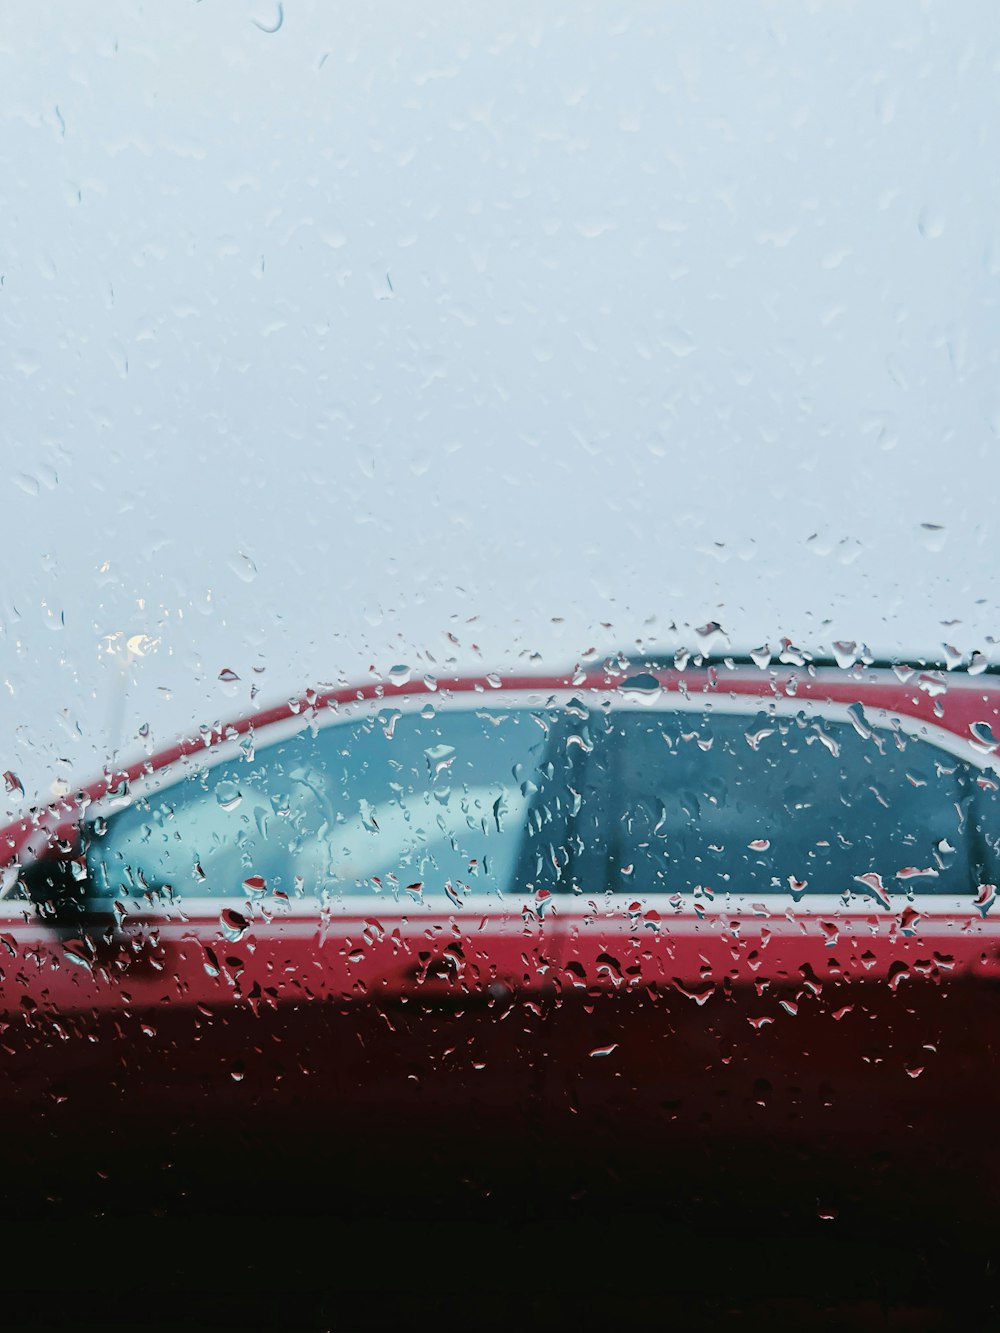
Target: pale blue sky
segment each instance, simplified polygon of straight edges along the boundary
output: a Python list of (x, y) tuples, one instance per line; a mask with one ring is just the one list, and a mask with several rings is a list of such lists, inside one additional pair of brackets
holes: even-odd
[[(0, 442), (5, 558), (0, 573), (0, 762), (38, 789), (57, 776), (85, 777), (148, 722), (155, 741), (248, 707), (251, 682), (267, 702), (307, 685), (403, 661), (444, 674), (451, 656), (461, 665), (570, 664), (587, 649), (657, 642), (717, 619), (735, 642), (863, 640), (880, 649), (982, 648), (1000, 630), (995, 497), (1000, 490), (1000, 46), (993, 3), (717, 4), (286, 5), (280, 29), (272, 0), (198, 3), (23, 5), (9, 12), (0, 41)], [(132, 668), (119, 726), (117, 659), (102, 646), (114, 634), (158, 641)]]

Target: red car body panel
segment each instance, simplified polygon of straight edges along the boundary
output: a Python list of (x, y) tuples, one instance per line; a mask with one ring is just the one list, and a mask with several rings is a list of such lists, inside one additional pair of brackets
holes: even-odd
[[(72, 1151), (73, 1131), (91, 1136), (91, 1167), (103, 1179), (129, 1169), (115, 1146), (153, 1136), (169, 1163), (176, 1134), (227, 1133), (237, 1146), (226, 1172), (265, 1172), (286, 1146), (339, 1137), (349, 1172), (395, 1145), (421, 1143), (435, 1161), (459, 1143), (469, 1188), (497, 1188), (511, 1162), (546, 1168), (567, 1197), (659, 1171), (675, 1184), (709, 1164), (766, 1173), (813, 1209), (819, 1189), (849, 1193), (883, 1175), (920, 1197), (929, 1178), (967, 1193), (1000, 1185), (995, 1155), (980, 1131), (1000, 1109), (997, 1060), (1000, 1007), (1000, 921), (990, 916), (990, 890), (961, 904), (932, 896), (832, 905), (804, 900), (730, 906), (723, 895), (694, 902), (555, 894), (546, 902), (526, 885), (522, 898), (490, 912), (396, 905), (392, 911), (318, 910), (250, 919), (192, 903), (182, 916), (142, 911), (98, 928), (40, 923), (27, 905), (11, 905), (0, 935), (2, 1010), (0, 1100), (5, 1116), (35, 1130), (34, 1163)], [(120, 770), (0, 831), (3, 865), (12, 871), (40, 858), (79, 860), (81, 820), (109, 794), (251, 732), (261, 750), (272, 727), (406, 699), (461, 698), (497, 706), (513, 694), (598, 706), (629, 694), (630, 672), (640, 671), (657, 708), (682, 700), (842, 706), (864, 727), (868, 715), (903, 717), (979, 757), (997, 753), (1000, 685), (993, 677), (931, 670), (714, 665), (665, 670), (625, 666), (564, 677), (439, 680), (317, 693), (207, 732)]]

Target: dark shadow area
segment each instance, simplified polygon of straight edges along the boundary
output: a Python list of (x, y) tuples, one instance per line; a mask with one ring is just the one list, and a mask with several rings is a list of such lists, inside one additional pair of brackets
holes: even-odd
[[(989, 1209), (961, 1209), (958, 1183), (951, 1198), (918, 1198), (864, 1169), (835, 1191), (826, 1179), (827, 1203), (808, 1198), (822, 1174), (815, 1163), (763, 1157), (742, 1171), (723, 1154), (689, 1166), (648, 1162), (645, 1179), (615, 1179), (606, 1161), (581, 1157), (549, 1172), (544, 1154), (510, 1155), (465, 1143), (452, 1151), (440, 1140), (412, 1146), (416, 1162), (375, 1143), (365, 1164), (349, 1154), (287, 1149), (242, 1171), (235, 1165), (250, 1145), (211, 1143), (178, 1143), (168, 1170), (126, 1143), (131, 1170), (114, 1181), (79, 1152), (61, 1163), (58, 1181), (7, 1174), (2, 1200), (12, 1242), (4, 1287), (5, 1326), (43, 1328), (83, 1323), (108, 1327), (342, 1329), (450, 1325), (474, 1328), (592, 1328), (636, 1322), (690, 1329), (762, 1326), (873, 1329), (944, 1329), (993, 1325), (997, 1312), (994, 1217)], [(570, 1165), (576, 1189), (563, 1191)]]

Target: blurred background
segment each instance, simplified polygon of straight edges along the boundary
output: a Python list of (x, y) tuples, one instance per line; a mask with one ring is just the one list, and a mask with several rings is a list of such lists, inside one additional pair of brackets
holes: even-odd
[(1000, 482), (1000, 47), (993, 3), (581, 3), (352, 5), (263, 0), (77, 5), (66, 2), (8, 8), (0, 34), (0, 769), (7, 770), (6, 813), (97, 773), (105, 761), (319, 685), (409, 668), (422, 674), (570, 666), (621, 649), (754, 647), (786, 637), (814, 650), (992, 657), (1000, 604), (995, 496)]

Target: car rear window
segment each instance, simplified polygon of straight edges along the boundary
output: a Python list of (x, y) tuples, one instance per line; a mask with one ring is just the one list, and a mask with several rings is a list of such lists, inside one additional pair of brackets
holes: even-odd
[(586, 783), (588, 810), (580, 811), (584, 828), (574, 868), (574, 887), (583, 892), (688, 893), (693, 891), (743, 893), (859, 893), (880, 896), (880, 890), (962, 894), (972, 891), (996, 862), (989, 835), (996, 826), (996, 780), (933, 744), (895, 728), (871, 728), (860, 712), (852, 719), (697, 712), (643, 712), (609, 713), (589, 755)]

